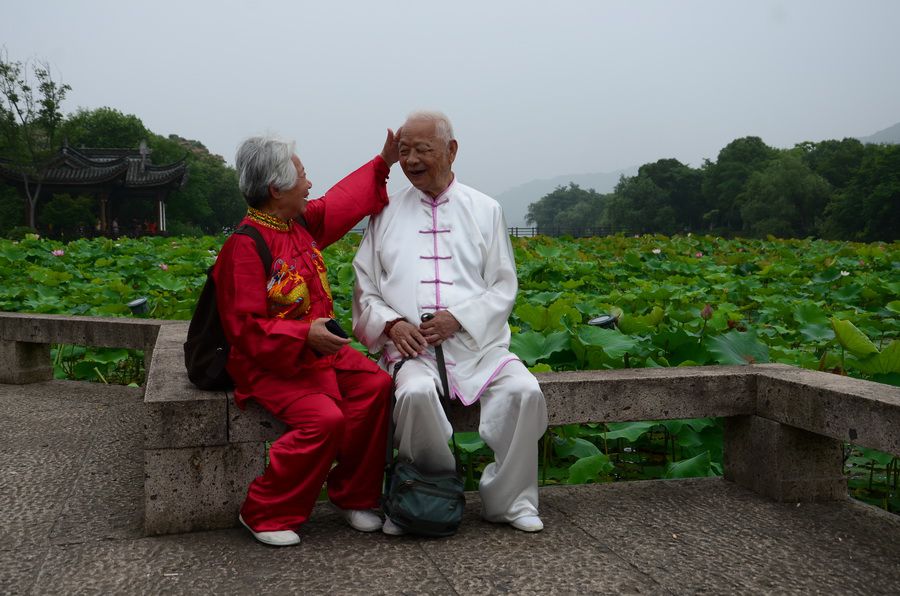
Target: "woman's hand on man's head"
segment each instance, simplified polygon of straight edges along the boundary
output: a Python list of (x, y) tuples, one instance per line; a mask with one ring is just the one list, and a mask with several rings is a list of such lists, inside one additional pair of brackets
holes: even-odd
[(394, 131), (390, 127), (387, 131), (387, 137), (383, 148), (380, 154), (382, 158), (389, 167), (399, 160), (399, 132), (395, 135)]

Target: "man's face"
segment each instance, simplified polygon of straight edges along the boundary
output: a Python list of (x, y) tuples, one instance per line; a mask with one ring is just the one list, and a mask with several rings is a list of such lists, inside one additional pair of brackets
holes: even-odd
[(400, 130), (399, 145), (401, 168), (413, 186), (435, 198), (447, 188), (452, 180), (451, 167), (457, 151), (457, 142), (453, 140), (446, 142), (436, 136), (435, 123), (429, 120), (414, 120), (406, 122)]

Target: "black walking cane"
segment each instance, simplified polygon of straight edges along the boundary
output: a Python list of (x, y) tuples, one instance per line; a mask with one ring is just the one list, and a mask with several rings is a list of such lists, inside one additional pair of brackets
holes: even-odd
[[(442, 401), (446, 399), (449, 404), (450, 396), (449, 387), (442, 345), (438, 345), (434, 346), (437, 366), (442, 385), (443, 392)], [(434, 313), (423, 313), (421, 317), (422, 322), (426, 322), (434, 318)]]
[[(442, 386), (442, 395), (440, 399), (444, 410), (445, 415), (449, 422), (449, 410), (451, 397), (442, 345), (439, 344), (434, 347), (437, 366)], [(463, 468), (458, 446), (455, 437), (455, 431), (451, 435), (457, 472), (461, 476), (463, 476)], [(434, 318), (434, 313), (424, 313), (420, 316), (423, 323)]]

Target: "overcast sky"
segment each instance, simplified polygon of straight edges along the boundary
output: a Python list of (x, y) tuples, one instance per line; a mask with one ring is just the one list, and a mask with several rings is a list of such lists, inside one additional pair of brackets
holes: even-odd
[[(774, 147), (788, 147), (800, 141), (868, 135), (900, 121), (900, 4), (898, 0), (591, 1), (457, 0), (444, 2), (344, 1), (177, 1), (14, 0), (3, 4), (0, 41), (13, 61), (34, 58), (49, 61), (56, 78), (73, 86), (64, 110), (108, 106), (139, 117), (153, 132), (197, 139), (232, 163), (236, 146), (245, 136), (270, 131), (298, 141), (298, 152), (319, 193), (381, 149), (385, 128), (400, 126), (409, 111), (422, 108), (441, 109), (451, 117), (461, 147), (455, 169), (460, 180), (493, 195), (533, 179), (569, 174), (611, 171), (671, 156), (696, 167), (736, 137), (755, 134)], [(391, 189), (406, 181), (397, 167)]]

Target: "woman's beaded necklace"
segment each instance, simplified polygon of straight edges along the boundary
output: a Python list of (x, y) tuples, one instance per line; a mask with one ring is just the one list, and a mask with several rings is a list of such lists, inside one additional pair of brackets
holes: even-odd
[(254, 208), (249, 207), (247, 213), (247, 217), (253, 221), (265, 227), (279, 231), (290, 231), (290, 221), (286, 222), (273, 215), (266, 213)]

